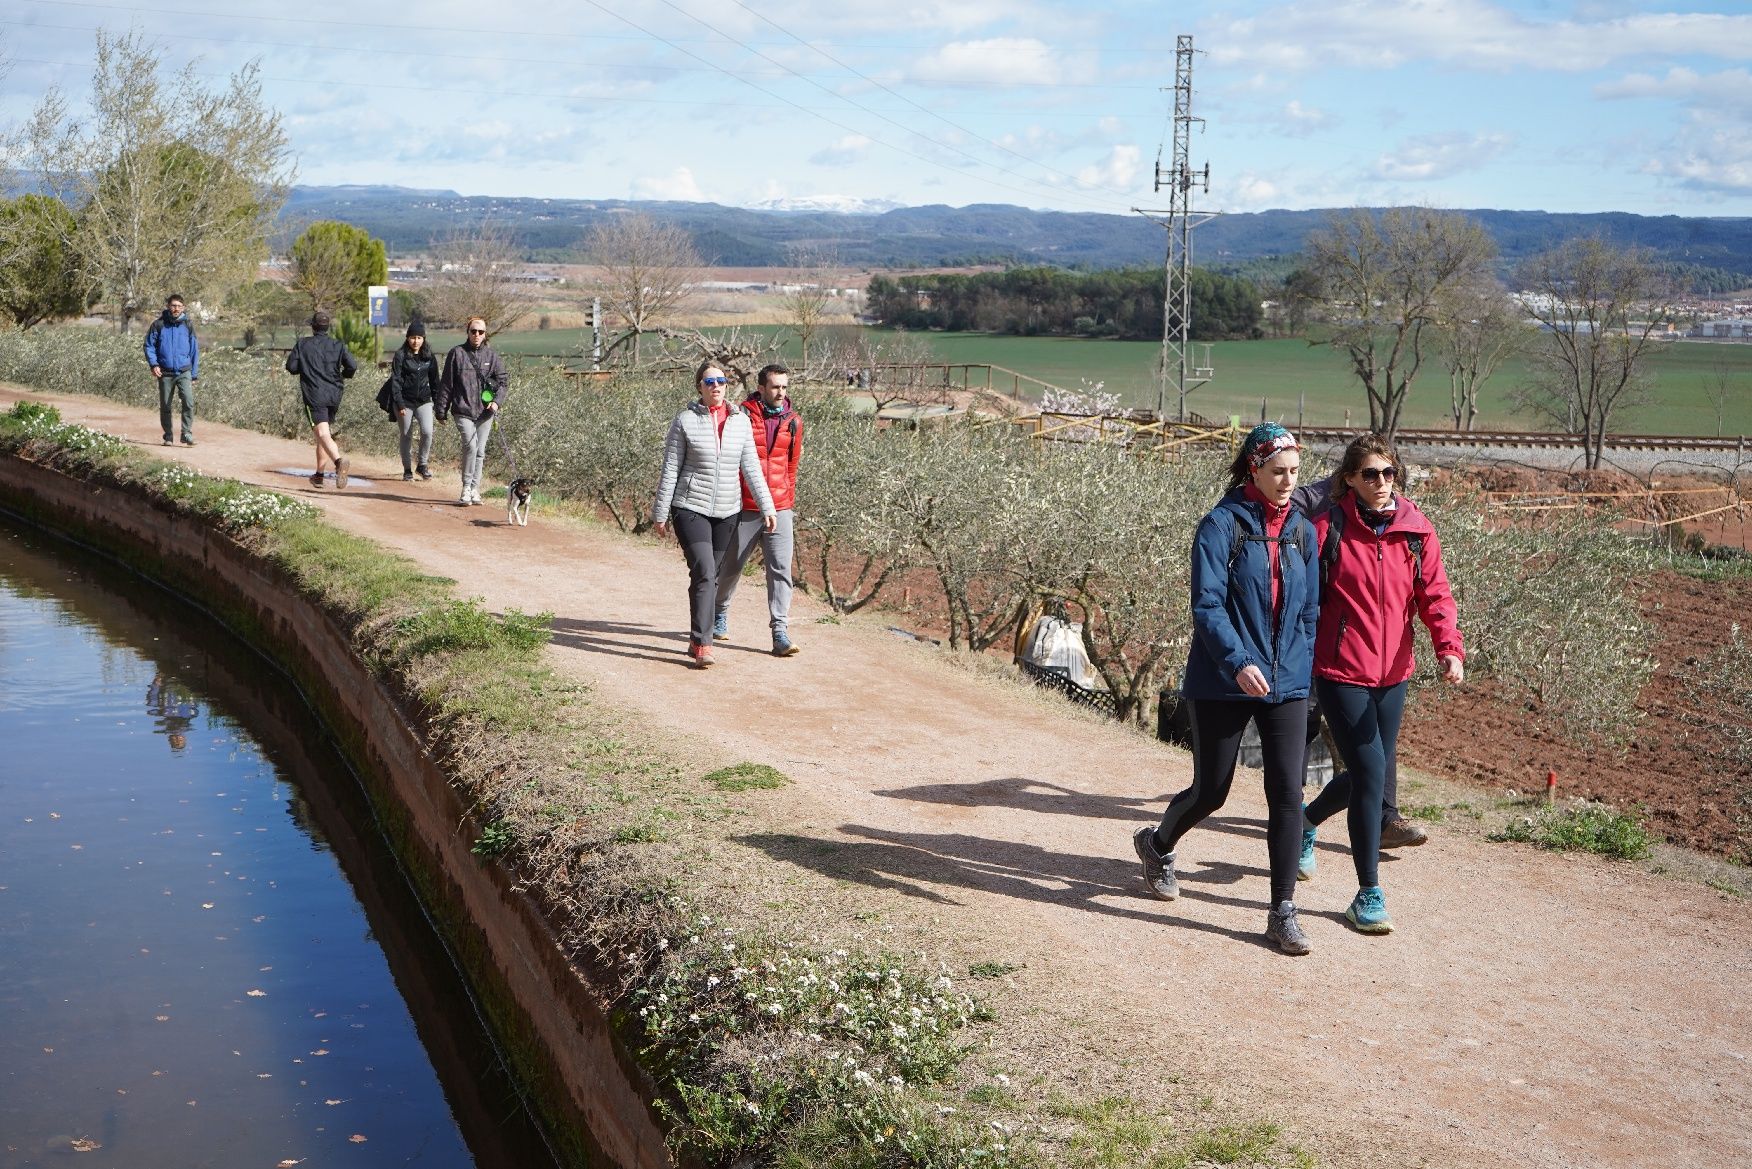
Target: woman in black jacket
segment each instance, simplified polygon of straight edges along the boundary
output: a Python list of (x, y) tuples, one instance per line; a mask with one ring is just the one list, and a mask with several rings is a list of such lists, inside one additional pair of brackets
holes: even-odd
[[(427, 349), (424, 325), (416, 319), (408, 325), (404, 344), (393, 355), (391, 377), (391, 404), (399, 429), (404, 481), (412, 481), (416, 468), (421, 479), (430, 480), (429, 461), (434, 432), (434, 396), (439, 386), (440, 368), (438, 357)], [(411, 457), (412, 430), (416, 421), (419, 427), (420, 439), (417, 466)]]

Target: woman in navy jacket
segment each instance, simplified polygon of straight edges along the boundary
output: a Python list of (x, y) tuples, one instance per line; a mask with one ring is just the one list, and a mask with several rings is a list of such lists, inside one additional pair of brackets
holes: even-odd
[(1177, 844), (1187, 831), (1226, 803), (1243, 733), (1250, 720), (1258, 727), (1264, 757), (1271, 891), (1266, 936), (1288, 954), (1305, 954), (1311, 948), (1297, 921), (1295, 904), (1307, 711), (1319, 601), (1318, 548), (1313, 527), (1290, 502), (1299, 471), (1299, 449), (1293, 436), (1276, 424), (1262, 424), (1252, 430), (1231, 468), (1230, 489), (1199, 525), (1192, 547), (1192, 610), (1194, 634), (1181, 691), (1190, 711), (1194, 773), (1192, 785), (1172, 798), (1157, 828), (1141, 827), (1133, 836), (1147, 886), (1154, 896), (1173, 901), (1180, 891), (1173, 871)]

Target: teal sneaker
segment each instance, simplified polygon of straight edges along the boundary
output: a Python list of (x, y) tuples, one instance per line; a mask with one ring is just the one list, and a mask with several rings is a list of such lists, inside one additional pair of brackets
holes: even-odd
[(727, 611), (718, 611), (715, 616), (712, 635), (714, 641), (723, 641), (729, 639), (728, 622), (728, 616)]
[(1386, 910), (1383, 891), (1379, 886), (1361, 887), (1345, 913), (1347, 920), (1360, 932), (1368, 934), (1386, 934), (1392, 932), (1393, 924)]
[(1316, 826), (1308, 826), (1302, 831), (1301, 849), (1298, 861), (1297, 878), (1302, 881), (1310, 880), (1315, 874), (1317, 867), (1317, 859), (1315, 850), (1317, 831)]

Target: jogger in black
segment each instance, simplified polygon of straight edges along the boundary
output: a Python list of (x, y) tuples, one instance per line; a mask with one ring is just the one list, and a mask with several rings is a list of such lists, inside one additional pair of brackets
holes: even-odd
[(1275, 703), (1203, 699), (1189, 700), (1194, 774), (1193, 785), (1172, 798), (1152, 839), (1158, 854), (1173, 854), (1182, 835), (1225, 804), (1230, 791), (1242, 736), (1250, 719), (1258, 727), (1264, 759), (1264, 779), (1268, 810), (1268, 843), (1272, 906), (1294, 900), (1301, 823), (1304, 747), (1308, 701), (1304, 698)]

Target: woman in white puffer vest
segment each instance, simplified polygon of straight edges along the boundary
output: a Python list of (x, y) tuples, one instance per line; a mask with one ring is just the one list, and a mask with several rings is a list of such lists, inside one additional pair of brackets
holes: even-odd
[(651, 512), (658, 535), (666, 534), (672, 523), (689, 568), (690, 630), (689, 655), (693, 665), (702, 669), (712, 664), (712, 632), (720, 571), (727, 571), (742, 503), (742, 486), (745, 481), (761, 509), (767, 531), (773, 531), (777, 514), (758, 459), (748, 412), (727, 398), (727, 379), (719, 366), (707, 361), (695, 372), (699, 400), (681, 411), (672, 422), (666, 436), (661, 477)]

